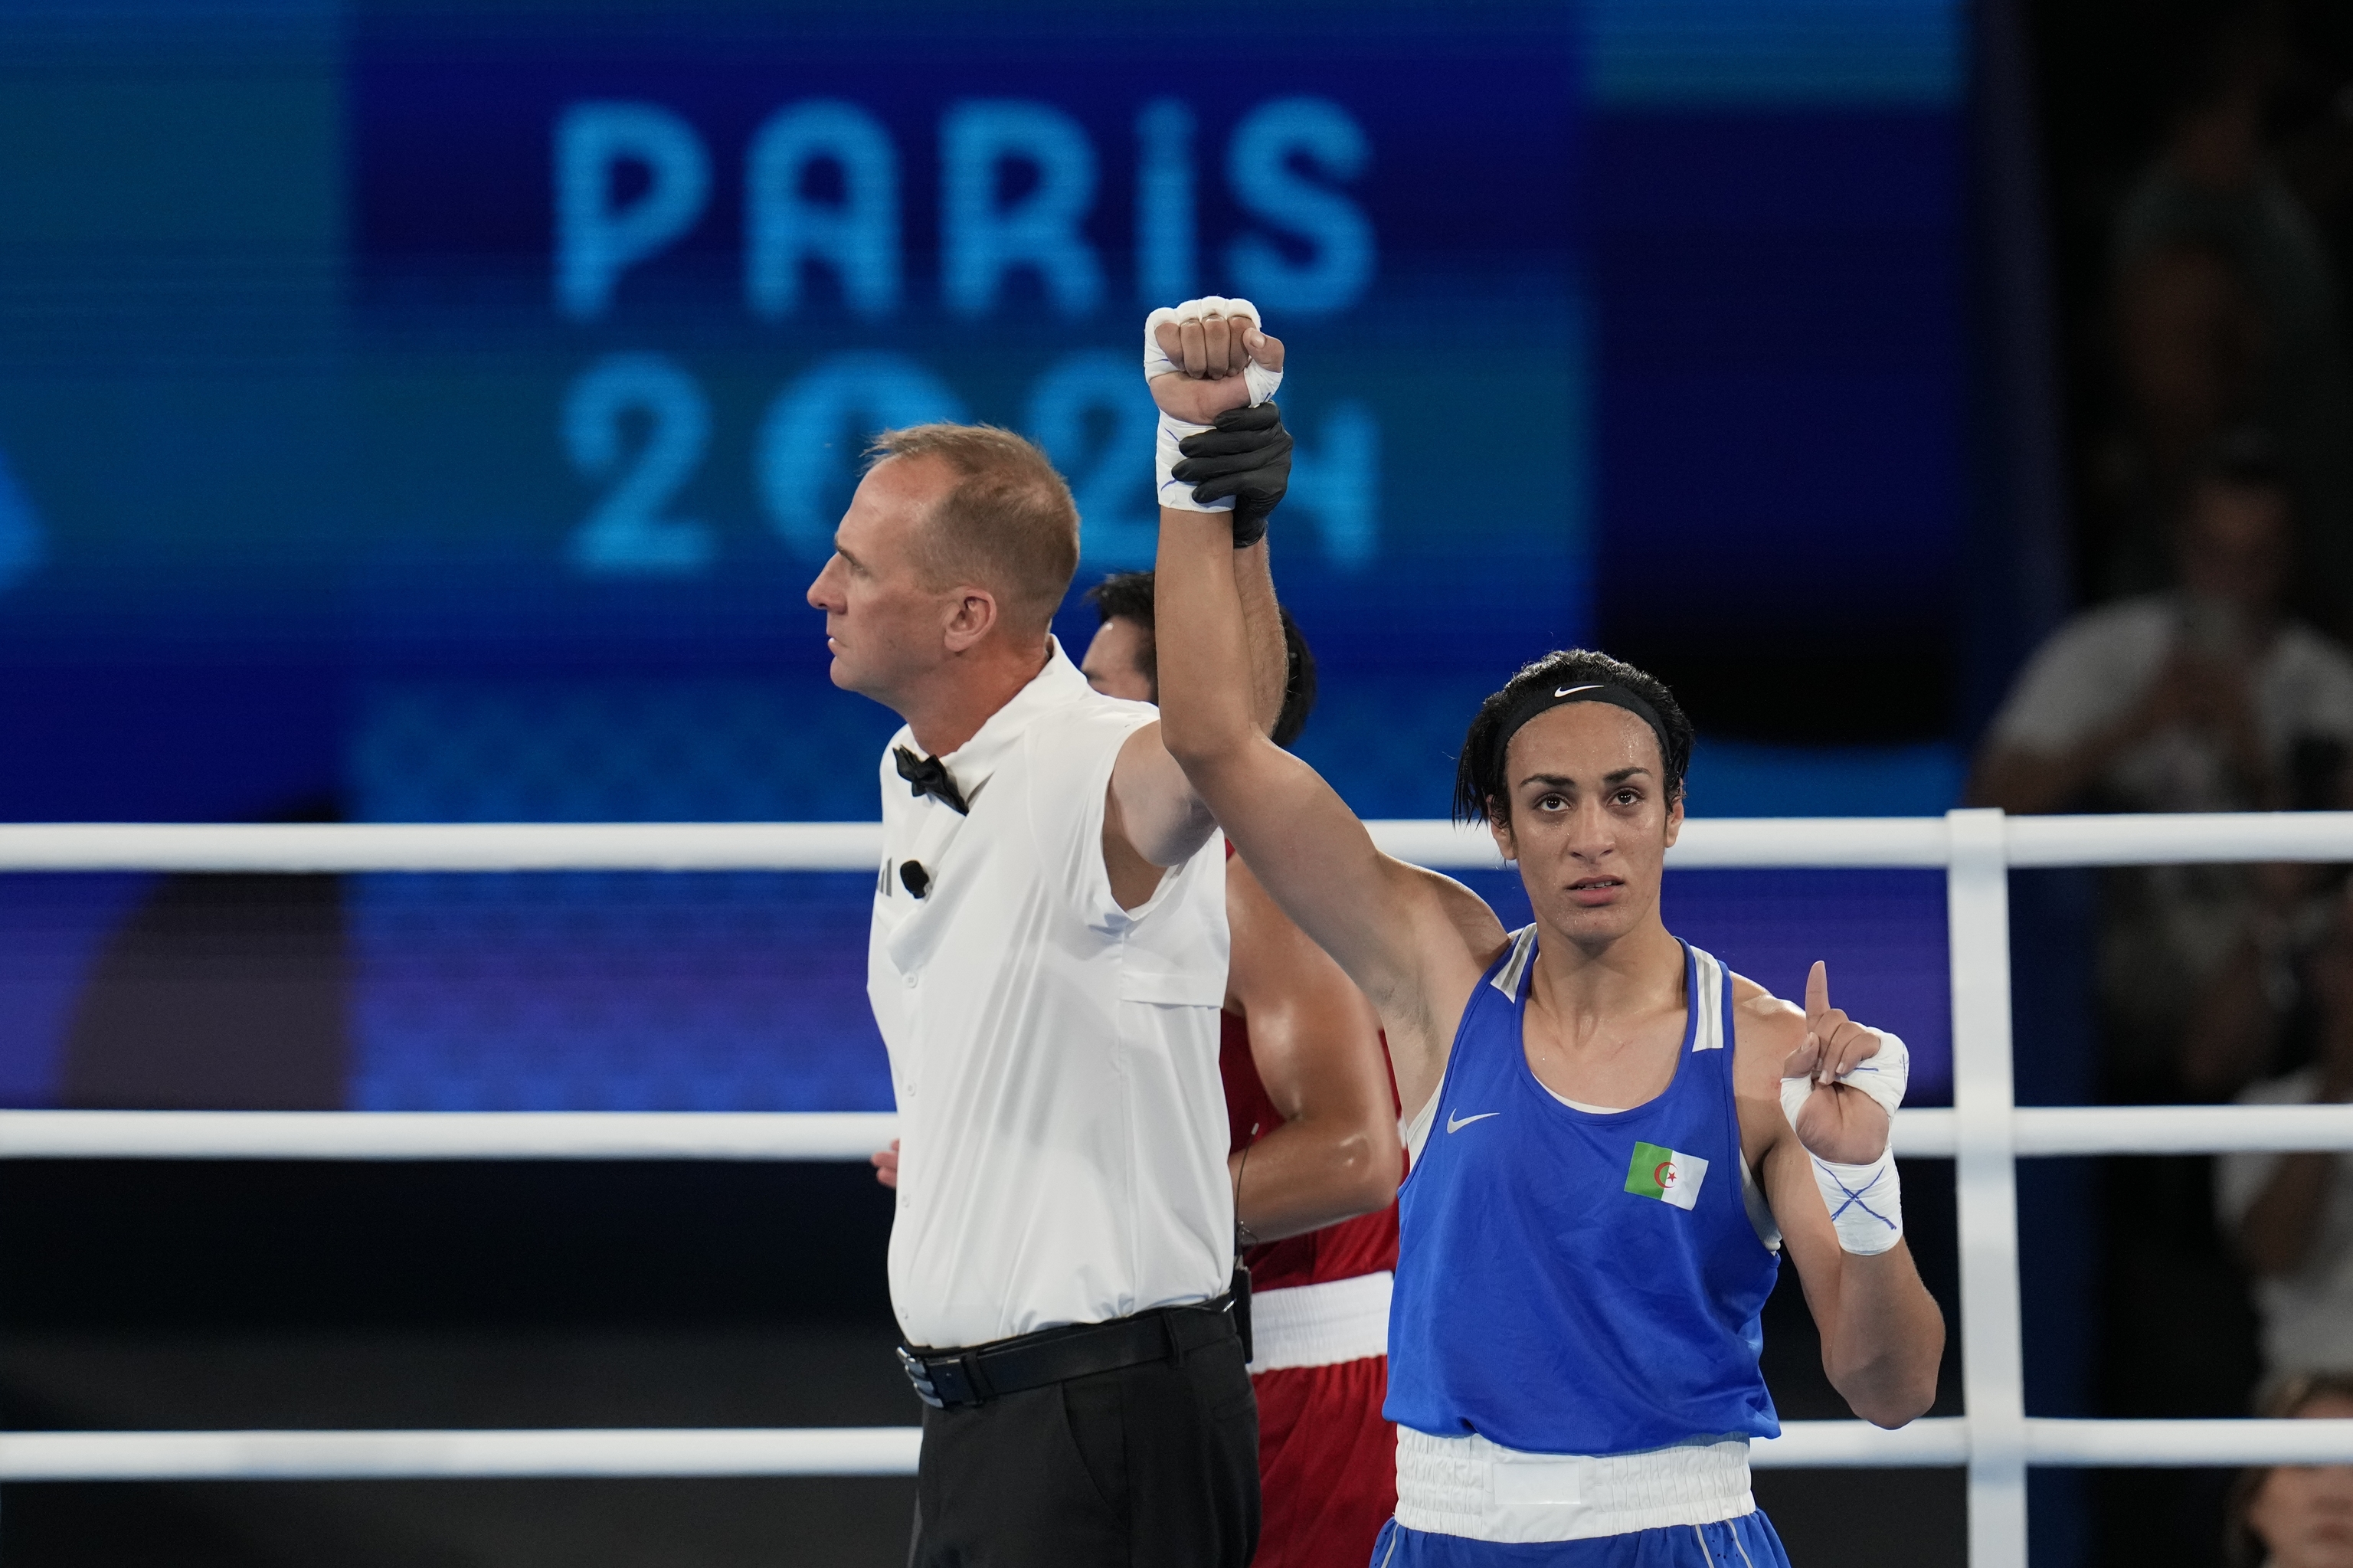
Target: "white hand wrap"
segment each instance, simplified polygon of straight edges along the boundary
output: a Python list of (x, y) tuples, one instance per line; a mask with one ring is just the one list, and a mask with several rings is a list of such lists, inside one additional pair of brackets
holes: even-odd
[[(1902, 1234), (1901, 1191), (1891, 1146), (1873, 1163), (1852, 1165), (1829, 1161), (1808, 1151), (1818, 1184), (1844, 1251), (1859, 1255), (1874, 1255), (1891, 1249)], [(1909, 1047), (1894, 1033), (1880, 1029), (1880, 1051), (1835, 1080), (1867, 1095), (1887, 1111), (1892, 1120), (1908, 1084)], [(1784, 1077), (1780, 1082), (1781, 1102), (1792, 1127), (1816, 1086), (1811, 1077)]]
[[(1174, 480), (1170, 471), (1183, 457), (1178, 442), (1212, 427), (1180, 420), (1164, 411), (1159, 416), (1155, 450), (1155, 486), (1160, 506), (1199, 512), (1232, 511), (1234, 503), (1230, 496), (1204, 505), (1193, 499), (1191, 486)], [(1262, 330), (1262, 321), (1253, 304), (1246, 300), (1209, 296), (1152, 311), (1145, 323), (1143, 366), (1148, 381), (1162, 375), (1183, 374), (1181, 367), (1160, 348), (1155, 333), (1162, 323), (1193, 319), (1212, 312), (1224, 316), (1244, 316)], [(1264, 368), (1252, 360), (1244, 366), (1243, 378), (1251, 408), (1271, 399), (1282, 380), (1282, 372)]]

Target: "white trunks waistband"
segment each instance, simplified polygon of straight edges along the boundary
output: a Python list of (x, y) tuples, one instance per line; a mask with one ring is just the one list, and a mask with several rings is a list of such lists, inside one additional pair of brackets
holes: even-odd
[(1387, 1333), (1394, 1276), (1387, 1270), (1355, 1277), (1252, 1293), (1250, 1303), (1253, 1357), (1248, 1369), (1253, 1373), (1280, 1369), (1329, 1365), (1387, 1354)]
[(1493, 1542), (1546, 1542), (1587, 1539), (1733, 1519), (1753, 1511), (1746, 1439), (1705, 1440), (1643, 1453), (1595, 1457), (1534, 1454), (1505, 1448), (1476, 1435), (1441, 1437), (1398, 1426), (1397, 1521), (1409, 1529)]

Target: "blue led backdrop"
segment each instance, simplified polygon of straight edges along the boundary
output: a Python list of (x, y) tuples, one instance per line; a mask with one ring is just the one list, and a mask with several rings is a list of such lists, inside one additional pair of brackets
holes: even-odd
[[(828, 685), (818, 620), (801, 602), (873, 429), (930, 418), (987, 418), (1036, 436), (1072, 479), (1086, 521), (1082, 580), (1149, 560), (1149, 406), (1136, 370), (1144, 311), (1197, 291), (1250, 295), (1296, 355), (1283, 398), (1301, 459), (1276, 545), (1278, 578), (1323, 661), (1325, 697), (1302, 747), (1367, 815), (1437, 815), (1469, 707), (1522, 659), (1630, 625), (1676, 638), (1803, 637), (1776, 605), (1811, 586), (1864, 596), (1907, 651), (1941, 647), (1958, 524), (1960, 32), (1949, 0), (1679, 0), (1262, 5), (1240, 42), (1175, 5), (398, 3), (257, 0), (174, 11), (106, 5), (0, 18), (0, 817), (466, 819), (870, 818), (875, 752), (896, 721)], [(303, 1094), (366, 1107), (853, 1107), (888, 1102), (863, 996), (861, 878), (353, 877), (311, 897), (321, 1005)], [(0, 884), (0, 1097), (15, 1103), (187, 1101), (119, 1065), (178, 892), (138, 878)], [(1900, 877), (1864, 888), (1854, 920), (1830, 883), (1765, 921), (1722, 879), (1679, 883), (1677, 919), (1773, 985), (1795, 986), (1793, 927), (1851, 972), (1875, 963), (1873, 931), (1905, 935), (1864, 991), (1930, 1060), (1943, 1033), (1940, 894)], [(1742, 810), (1741, 768), (1702, 755), (1699, 809)]]

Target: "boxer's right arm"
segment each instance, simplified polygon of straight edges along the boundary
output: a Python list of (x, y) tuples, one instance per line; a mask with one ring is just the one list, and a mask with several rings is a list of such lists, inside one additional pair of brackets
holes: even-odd
[(1479, 937), (1468, 939), (1457, 919), (1469, 895), (1450, 880), (1385, 856), (1338, 795), (1313, 768), (1271, 743), (1253, 714), (1240, 563), (1225, 514), (1164, 508), (1156, 583), (1161, 739), (1272, 897), (1373, 1001), (1388, 1029), (1399, 1094), (1408, 1107), (1419, 1106), (1436, 1087), (1461, 1006), (1504, 936), (1490, 913)]

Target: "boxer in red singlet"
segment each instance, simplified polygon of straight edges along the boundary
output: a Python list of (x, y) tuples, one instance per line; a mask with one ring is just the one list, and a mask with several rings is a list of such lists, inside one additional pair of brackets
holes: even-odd
[[(1395, 1428), (1383, 1418), (1388, 1293), (1398, 1245), (1395, 1191), (1403, 1168), (1394, 1089), (1373, 1008), (1333, 961), (1281, 912), (1243, 863), (1229, 858), (1228, 903), (1232, 957), (1221, 1034), (1221, 1065), (1232, 1138), (1230, 1162), (1252, 1284), (1253, 1383), (1260, 1407), (1263, 1524), (1254, 1568), (1360, 1568), (1395, 1506)], [(1117, 575), (1089, 592), (1103, 622), (1081, 665), (1092, 683), (1110, 695), (1156, 701), (1151, 575)], [(1315, 693), (1313, 659), (1285, 614), (1293, 674), (1273, 739), (1287, 746), (1303, 726)]]
[[(1251, 1280), (1254, 1358), (1250, 1367), (1260, 1412), (1263, 1521), (1253, 1568), (1361, 1568), (1395, 1507), (1395, 1429), (1380, 1414), (1387, 1392), (1386, 1330), (1398, 1236), (1395, 1194), (1404, 1166), (1393, 1083), (1374, 1009), (1333, 961), (1281, 911), (1243, 863), (1229, 855), (1227, 890), (1232, 955), (1221, 1030), (1221, 1066), (1232, 1141), (1229, 1163)], [(1152, 575), (1117, 574), (1088, 592), (1103, 620), (1081, 666), (1097, 690), (1129, 700), (1157, 701)], [(1273, 739), (1287, 746), (1303, 728), (1314, 697), (1314, 659), (1285, 612), (1292, 673)], [(896, 1145), (873, 1158), (882, 1182), (895, 1182)]]

